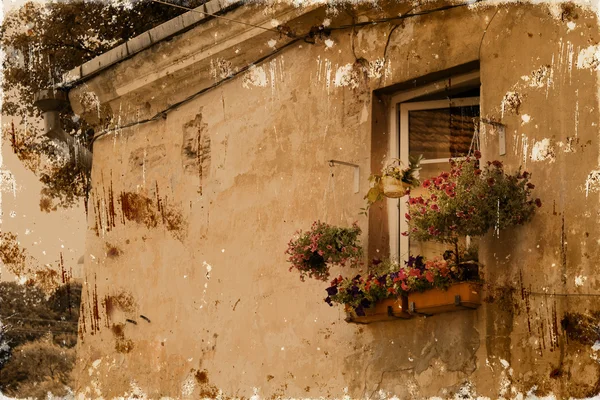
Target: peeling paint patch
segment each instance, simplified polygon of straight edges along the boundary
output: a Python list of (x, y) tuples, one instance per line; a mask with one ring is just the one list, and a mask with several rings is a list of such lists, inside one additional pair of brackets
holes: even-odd
[(248, 90), (251, 86), (262, 87), (266, 87), (268, 84), (268, 79), (265, 71), (262, 66), (258, 66), (253, 65), (249, 69), (244, 75), (242, 81), (242, 86)]
[(502, 117), (504, 117), (505, 113), (512, 113), (519, 114), (519, 108), (522, 102), (521, 96), (518, 92), (510, 91), (505, 94), (502, 100), (501, 105), (501, 109)]
[(380, 58), (373, 61), (370, 61), (367, 68), (367, 75), (369, 78), (373, 78), (378, 79), (382, 77), (385, 72), (384, 70), (385, 64), (385, 60), (384, 58)]
[(529, 123), (531, 121), (531, 117), (527, 114), (525, 114), (521, 116), (522, 121), (522, 125), (525, 124)]
[(326, 39), (324, 42), (324, 43), (327, 48), (331, 48), (333, 47), (335, 43), (334, 41), (330, 39)]
[(600, 45), (593, 45), (581, 50), (578, 55), (577, 64), (577, 68), (582, 69), (587, 69), (598, 70), (600, 65)]
[(586, 198), (589, 194), (589, 192), (596, 192), (600, 191), (600, 169), (596, 170), (594, 170), (589, 173), (585, 183)]
[(549, 138), (545, 138), (540, 141), (534, 142), (531, 153), (531, 159), (534, 161), (544, 161), (555, 162), (555, 152)]
[(353, 64), (348, 63), (348, 64), (338, 68), (335, 75), (334, 82), (335, 87), (342, 87), (347, 86), (353, 88), (353, 89), (358, 87), (358, 81), (354, 72)]
[(575, 277), (575, 285), (578, 287), (580, 287), (584, 285), (584, 283), (587, 279), (587, 277), (585, 276), (580, 275)]
[(220, 80), (228, 77), (233, 75), (235, 71), (232, 67), (232, 63), (229, 61), (218, 57), (215, 61), (211, 59), (210, 73), (211, 77), (215, 80)]

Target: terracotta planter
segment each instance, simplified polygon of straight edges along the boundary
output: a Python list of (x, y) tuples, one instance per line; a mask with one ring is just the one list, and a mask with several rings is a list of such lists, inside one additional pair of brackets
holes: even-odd
[(398, 198), (402, 197), (406, 195), (406, 191), (411, 187), (400, 180), (390, 176), (385, 176), (381, 178), (381, 182), (384, 195), (390, 198)]
[(402, 297), (397, 299), (392, 298), (378, 301), (373, 307), (364, 309), (366, 316), (357, 316), (352, 307), (346, 305), (345, 309), (347, 314), (346, 321), (351, 323), (366, 324), (374, 322), (410, 318), (410, 314), (408, 312), (408, 301), (406, 297)]
[(410, 313), (431, 315), (465, 309), (475, 309), (481, 305), (481, 284), (474, 282), (462, 282), (450, 286), (447, 290), (433, 289), (422, 292), (418, 292), (410, 293), (408, 297), (409, 309)]

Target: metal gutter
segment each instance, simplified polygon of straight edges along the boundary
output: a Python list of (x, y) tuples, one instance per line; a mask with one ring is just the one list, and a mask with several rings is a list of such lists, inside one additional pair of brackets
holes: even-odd
[(57, 87), (67, 89), (77, 86), (88, 80), (114, 65), (132, 57), (136, 54), (147, 49), (156, 44), (176, 36), (212, 19), (213, 17), (202, 13), (223, 14), (242, 5), (244, 1), (230, 0), (212, 0), (190, 11), (185, 13), (143, 33), (112, 49), (65, 73), (62, 81)]

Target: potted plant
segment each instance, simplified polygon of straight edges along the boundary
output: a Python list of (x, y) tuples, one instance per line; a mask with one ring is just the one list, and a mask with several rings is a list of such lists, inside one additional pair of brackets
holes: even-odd
[(501, 161), (488, 162), (482, 169), (479, 161), (481, 154), (476, 150), (474, 158), (469, 157), (457, 162), (450, 160), (451, 170), (432, 178), (423, 180), (422, 185), (428, 191), (427, 195), (408, 198), (408, 211), (405, 215), (409, 227), (409, 231), (401, 233), (421, 241), (431, 240), (452, 245), (451, 257), (457, 266), (462, 262), (459, 241), (466, 236), (482, 236), (492, 228), (497, 232), (508, 227), (525, 223), (531, 219), (537, 207), (542, 206), (539, 199), (532, 200), (530, 196), (534, 185), (529, 182), (530, 174), (526, 171), (519, 170), (511, 174), (505, 172)]
[[(463, 293), (473, 282), (468, 283), (465, 287), (461, 282), (465, 273), (452, 265), (447, 261), (438, 257), (428, 261), (422, 256), (410, 257), (402, 266), (398, 262), (374, 260), (369, 274), (365, 276), (357, 275), (352, 278), (344, 278), (340, 276), (334, 279), (326, 290), (327, 294), (325, 301), (331, 306), (335, 303), (344, 305), (347, 315), (347, 322), (365, 323), (400, 318), (410, 318), (409, 304), (413, 304), (412, 310), (416, 310), (415, 301), (411, 301), (411, 296), (423, 292), (433, 292), (433, 305), (437, 307), (450, 305), (454, 305), (455, 297), (451, 295), (449, 301), (447, 291)], [(448, 311), (448, 309), (429, 310), (430, 303), (425, 302), (417, 296), (416, 300), (419, 312)], [(473, 296), (463, 296), (471, 307), (476, 307), (480, 302)], [(425, 300), (431, 300), (432, 296), (425, 296)]]
[(410, 189), (419, 184), (418, 175), (420, 168), (420, 163), (422, 156), (411, 158), (408, 167), (403, 168), (399, 159), (395, 159), (383, 168), (381, 175), (373, 174), (368, 178), (371, 183), (371, 187), (366, 196), (367, 206), (363, 209), (365, 214), (372, 204), (383, 199), (383, 197), (396, 198), (402, 197), (410, 193)]
[(300, 279), (304, 281), (306, 276), (325, 281), (329, 278), (329, 269), (334, 265), (355, 267), (361, 265), (363, 252), (359, 239), (361, 230), (355, 222), (350, 228), (342, 228), (318, 221), (314, 221), (310, 230), (306, 232), (298, 231), (295, 238), (291, 239), (285, 252), (289, 256), (287, 261), (291, 263), (289, 270), (297, 269), (300, 273)]

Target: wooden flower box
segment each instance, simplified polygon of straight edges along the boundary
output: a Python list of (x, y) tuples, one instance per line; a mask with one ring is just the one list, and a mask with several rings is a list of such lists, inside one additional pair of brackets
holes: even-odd
[(367, 324), (375, 322), (410, 318), (410, 314), (408, 312), (408, 301), (406, 297), (396, 298), (392, 298), (379, 301), (372, 307), (364, 309), (365, 313), (365, 316), (357, 316), (352, 307), (346, 305), (346, 322), (361, 324)]
[(418, 292), (410, 293), (408, 297), (408, 311), (412, 314), (416, 314), (431, 315), (465, 309), (475, 309), (481, 305), (481, 284), (476, 282), (461, 282), (450, 286), (448, 290), (432, 289), (422, 292)]

